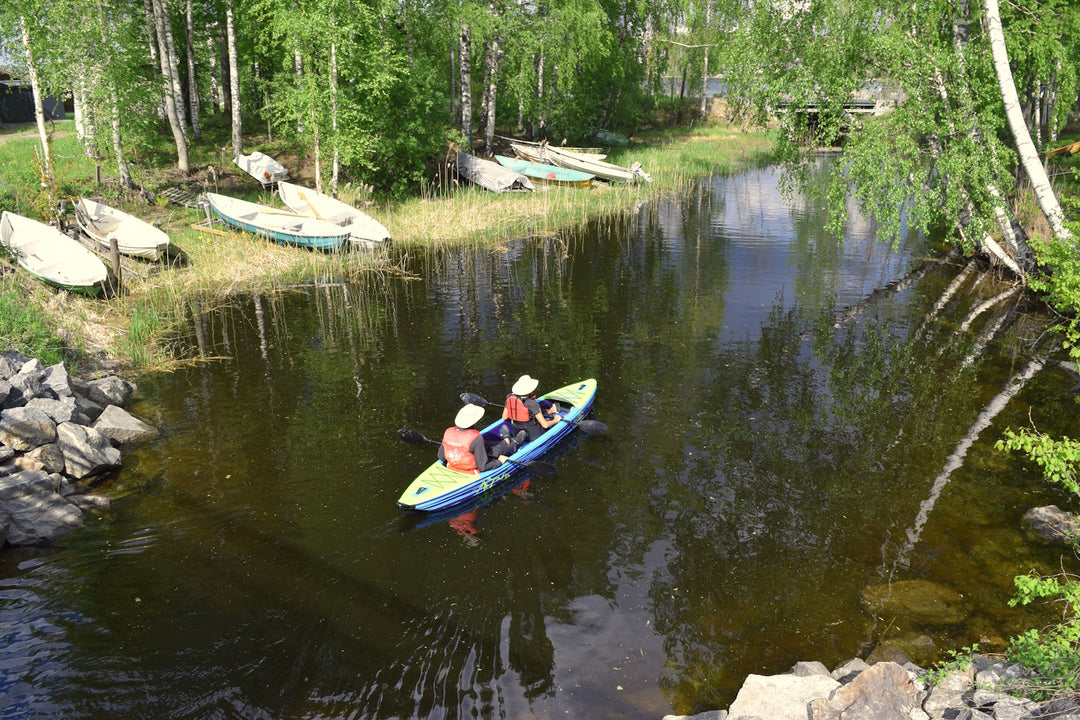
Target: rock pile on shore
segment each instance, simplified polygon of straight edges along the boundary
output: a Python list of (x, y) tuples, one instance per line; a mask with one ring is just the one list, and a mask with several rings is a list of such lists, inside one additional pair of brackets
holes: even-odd
[(712, 711), (692, 716), (665, 716), (664, 720), (752, 720), (1047, 720), (1080, 720), (1080, 700), (1073, 696), (1041, 704), (1005, 693), (1002, 689), (1023, 679), (1028, 673), (1023, 666), (976, 655), (965, 669), (948, 672), (935, 683), (926, 671), (910, 662), (901, 663), (888, 661), (870, 665), (859, 659), (852, 660), (831, 672), (820, 662), (799, 662), (787, 674), (771, 676), (749, 675), (729, 710)]
[(47, 545), (83, 525), (83, 510), (108, 508), (107, 498), (87, 493), (98, 481), (121, 466), (122, 448), (156, 437), (157, 430), (122, 409), (136, 389), (135, 385), (112, 374), (88, 382), (68, 374), (63, 363), (46, 366), (13, 350), (0, 354), (0, 545)]

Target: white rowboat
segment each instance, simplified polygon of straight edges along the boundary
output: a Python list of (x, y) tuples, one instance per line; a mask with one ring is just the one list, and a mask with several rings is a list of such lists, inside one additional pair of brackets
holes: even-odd
[(43, 281), (58, 287), (95, 296), (101, 291), (108, 276), (108, 271), (102, 260), (86, 247), (55, 228), (34, 220), (4, 210), (0, 216), (0, 243), (14, 258), (19, 265)]
[(390, 233), (381, 223), (354, 207), (340, 200), (312, 189), (287, 182), (278, 182), (278, 192), (282, 201), (292, 212), (335, 224), (349, 230), (350, 241), (354, 247), (368, 249), (385, 246), (390, 240)]
[(83, 198), (76, 204), (75, 215), (77, 223), (84, 233), (93, 240), (104, 250), (110, 250), (113, 237), (117, 240), (119, 252), (125, 255), (153, 260), (157, 259), (167, 252), (170, 244), (170, 237), (158, 228), (139, 218), (106, 205), (98, 200)]
[(234, 162), (237, 166), (256, 180), (264, 187), (269, 187), (278, 182), (289, 179), (288, 171), (275, 159), (259, 151), (255, 151), (249, 155), (241, 154), (234, 158)]

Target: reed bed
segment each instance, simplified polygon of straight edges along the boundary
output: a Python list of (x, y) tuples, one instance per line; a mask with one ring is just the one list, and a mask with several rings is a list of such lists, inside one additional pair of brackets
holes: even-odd
[[(624, 213), (651, 199), (684, 191), (698, 178), (766, 160), (772, 144), (764, 133), (743, 133), (728, 127), (710, 126), (693, 130), (646, 135), (629, 147), (612, 151), (608, 160), (624, 166), (638, 160), (653, 179), (651, 183), (570, 188), (548, 186), (535, 193), (494, 194), (474, 187), (447, 187), (389, 206), (372, 206), (366, 210), (385, 224), (395, 239), (392, 252), (325, 254), (299, 248), (280, 246), (249, 234), (226, 231), (222, 234), (192, 227), (206, 219), (205, 212), (162, 201), (149, 204), (129, 197), (108, 198), (108, 188), (94, 188), (94, 163), (82, 156), (70, 135), (57, 139), (61, 195), (72, 199), (105, 191), (107, 201), (159, 225), (186, 254), (186, 264), (157, 267), (147, 264), (142, 272), (125, 272), (122, 292), (104, 301), (53, 292), (24, 277), (0, 282), (0, 309), (6, 284), (17, 283), (24, 288), (14, 297), (25, 298), (41, 312), (41, 323), (60, 339), (58, 345), (86, 359), (123, 364), (133, 371), (165, 370), (176, 362), (167, 340), (188, 323), (194, 307), (204, 312), (238, 294), (279, 292), (305, 285), (355, 279), (364, 274), (405, 275), (408, 251), (470, 243), (495, 244), (514, 238), (544, 236), (575, 230), (594, 220)], [(34, 211), (42, 202), (32, 148), (37, 140), (32, 136), (0, 143), (0, 203), (7, 209), (40, 218)], [(186, 179), (188, 187), (196, 185), (273, 206), (279, 205), (270, 192), (257, 189), (234, 168), (220, 168), (212, 183), (207, 167)], [(162, 172), (161, 186), (177, 181)], [(1, 325), (8, 340), (15, 331)]]

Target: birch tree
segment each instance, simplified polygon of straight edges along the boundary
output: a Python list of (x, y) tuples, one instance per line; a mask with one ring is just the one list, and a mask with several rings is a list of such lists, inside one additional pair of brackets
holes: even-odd
[(193, 22), (193, 0), (187, 0), (185, 8), (185, 23), (186, 57), (188, 76), (188, 96), (190, 107), (190, 120), (192, 131), (192, 136), (195, 140), (199, 140), (201, 136), (199, 115), (200, 111), (199, 95), (194, 48), (195, 44)]
[[(176, 88), (178, 80), (174, 81), (172, 63), (166, 41), (167, 18), (162, 7), (164, 0), (150, 0), (154, 17), (160, 69), (163, 80), (162, 91), (164, 96), (165, 110), (177, 150), (177, 165), (182, 173), (187, 174), (190, 170), (189, 166), (187, 140), (180, 107), (178, 107)], [(180, 104), (182, 106), (182, 93)]]
[(242, 127), (239, 82), (239, 63), (237, 49), (235, 24), (232, 1), (226, 0), (226, 30), (228, 62), (229, 92), (231, 111), (231, 140), (232, 152), (234, 159), (243, 154)]

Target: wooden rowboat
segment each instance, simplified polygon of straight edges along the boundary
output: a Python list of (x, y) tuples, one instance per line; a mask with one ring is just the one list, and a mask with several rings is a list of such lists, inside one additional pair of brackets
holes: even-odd
[[(510, 144), (515, 153), (520, 155), (522, 151), (539, 156), (543, 157), (543, 149), (549, 146), (546, 141), (534, 142), (522, 140), (510, 140)], [(562, 150), (566, 152), (571, 152), (577, 155), (593, 160), (605, 160), (607, 156), (600, 148), (557, 146)]]
[(96, 199), (84, 198), (75, 205), (75, 215), (77, 223), (81, 230), (105, 251), (110, 249), (112, 239), (116, 238), (119, 252), (127, 256), (156, 260), (169, 251), (170, 239), (166, 233), (149, 223), (129, 214), (106, 205)]
[[(596, 379), (588, 379), (565, 386), (538, 398), (541, 408), (545, 409), (554, 405), (565, 419), (548, 428), (541, 436), (519, 448), (507, 462), (493, 469), (477, 474), (470, 474), (451, 469), (438, 460), (420, 474), (406, 489), (397, 501), (397, 505), (404, 509), (432, 512), (475, 502), (487, 494), (495, 496), (506, 481), (522, 469), (522, 465), (536, 459), (550, 450), (576, 428), (575, 423), (585, 417), (591, 408), (596, 392)], [(500, 441), (500, 427), (506, 422), (499, 419), (481, 431), (486, 443), (493, 444)]]
[(357, 249), (371, 249), (388, 245), (391, 233), (381, 223), (351, 205), (326, 194), (288, 182), (278, 182), (278, 191), (283, 203), (295, 213), (326, 221), (342, 227), (349, 231), (351, 244)]
[(586, 187), (592, 184), (595, 175), (553, 165), (534, 162), (518, 158), (512, 158), (500, 155), (495, 155), (496, 161), (502, 166), (523, 174), (531, 179), (543, 184), (566, 186)]
[(4, 210), (0, 216), (0, 245), (26, 270), (46, 283), (65, 289), (90, 295), (99, 295), (109, 274), (106, 266), (93, 252), (57, 229), (34, 220)]
[(333, 223), (235, 198), (208, 192), (203, 195), (211, 212), (231, 227), (250, 232), (282, 244), (288, 244), (326, 251), (339, 251), (349, 240), (349, 230)]

